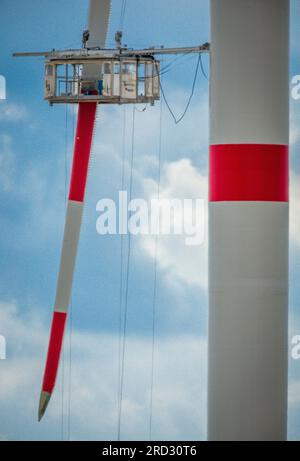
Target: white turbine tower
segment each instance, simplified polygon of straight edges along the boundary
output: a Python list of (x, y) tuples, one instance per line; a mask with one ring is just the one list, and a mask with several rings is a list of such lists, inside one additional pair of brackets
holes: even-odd
[(211, 0), (211, 73), (210, 100), (209, 245), (209, 325), (208, 436), (210, 440), (284, 440), (286, 436), (287, 414), (287, 356), (288, 284), (288, 222), (289, 218), (288, 189), (289, 97), (289, 0)]

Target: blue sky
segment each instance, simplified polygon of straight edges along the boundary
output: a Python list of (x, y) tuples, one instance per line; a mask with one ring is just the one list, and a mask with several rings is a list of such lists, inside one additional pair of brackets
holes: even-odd
[[(13, 51), (31, 51), (80, 46), (82, 31), (86, 25), (88, 1), (82, 0), (26, 0), (2, 0), (0, 20), (0, 73), (7, 78), (7, 102), (0, 101), (0, 195), (1, 203), (0, 226), (0, 333), (7, 338), (7, 361), (0, 361), (0, 439), (112, 439), (116, 437), (117, 414), (118, 320), (120, 272), (120, 238), (116, 236), (99, 236), (96, 232), (96, 202), (103, 197), (115, 198), (121, 185), (123, 116), (127, 123), (125, 172), (127, 185), (131, 138), (132, 107), (102, 107), (98, 115), (72, 299), (72, 361), (70, 382), (70, 328), (66, 335), (64, 358), (49, 411), (41, 424), (36, 422), (38, 400), (48, 339), (64, 223), (66, 168), (70, 170), (75, 115), (71, 107), (50, 107), (43, 100), (43, 59), (12, 59)], [(184, 246), (181, 238), (163, 237), (158, 242), (158, 279), (156, 361), (154, 385), (154, 439), (205, 439), (206, 414), (207, 242), (198, 249)], [(128, 338), (125, 361), (125, 381), (122, 437), (128, 439), (147, 439), (149, 426), (149, 397), (151, 346), (151, 308), (154, 275), (153, 240), (133, 236), (129, 285)], [(208, 115), (208, 81), (199, 73), (194, 99), (183, 122), (176, 126), (163, 106), (162, 161), (162, 193), (167, 197), (205, 197), (207, 185)], [(123, 42), (135, 47), (156, 45), (177, 46), (198, 44), (209, 40), (208, 0), (155, 0), (149, 1), (127, 0)], [(136, 115), (136, 125), (133, 196), (148, 198), (156, 191), (159, 123), (159, 104)], [(300, 334), (299, 298), (300, 242), (299, 210), (300, 204), (300, 166), (298, 153), (300, 144), (300, 102), (291, 101), (292, 173), (290, 334)], [(165, 90), (176, 114), (181, 114), (189, 95), (196, 63), (195, 57), (182, 60), (164, 79)], [(290, 365), (291, 401), (289, 419), (289, 437), (300, 440), (300, 360)], [(292, 4), (291, 59), (291, 75), (300, 74), (300, 51), (297, 41), (300, 25), (300, 0), (293, 0)], [(121, 1), (114, 1), (107, 45), (111, 45), (119, 22)], [(208, 60), (204, 57), (204, 66), (208, 70)]]

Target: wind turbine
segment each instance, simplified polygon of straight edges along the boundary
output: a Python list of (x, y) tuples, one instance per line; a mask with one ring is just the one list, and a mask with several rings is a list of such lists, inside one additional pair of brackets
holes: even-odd
[(176, 48), (153, 47), (144, 49), (132, 49), (122, 45), (122, 32), (118, 31), (115, 37), (116, 45), (115, 49), (105, 49), (105, 45), (111, 8), (111, 0), (90, 0), (88, 29), (83, 32), (83, 48), (74, 50), (64, 50), (60, 51), (13, 53), (16, 57), (45, 56), (45, 76), (44, 97), (51, 105), (64, 103), (79, 104), (77, 125), (70, 185), (60, 263), (49, 344), (38, 412), (38, 420), (43, 417), (54, 389), (60, 358), (69, 305), (83, 210), (84, 199), (97, 104), (125, 104), (148, 103), (152, 105), (159, 99), (161, 86), (160, 77), (160, 63), (154, 55), (190, 53), (208, 53), (209, 43), (197, 46)]
[(122, 32), (118, 31), (115, 36), (116, 45), (115, 49), (105, 49), (106, 38), (111, 8), (111, 0), (90, 0), (88, 29), (83, 32), (83, 48), (74, 50), (14, 53), (14, 57), (45, 56), (45, 74), (44, 97), (51, 105), (64, 103), (79, 105), (70, 185), (60, 263), (49, 344), (38, 412), (39, 422), (43, 416), (54, 389), (60, 358), (69, 306), (81, 224), (86, 183), (97, 108), (97, 104), (125, 104), (148, 103), (152, 105), (160, 98), (160, 63), (154, 56), (166, 54), (205, 53), (209, 51), (209, 43), (197, 46), (174, 48), (154, 47), (136, 50), (122, 45)]
[[(289, 0), (211, 0), (211, 46), (207, 43), (197, 47), (132, 49), (122, 46), (120, 34), (116, 33), (116, 49), (104, 49), (110, 11), (110, 0), (91, 0), (89, 25), (83, 36), (84, 49), (29, 53), (17, 53), (16, 56), (45, 56), (45, 98), (50, 104), (79, 103), (79, 108), (70, 189), (61, 259), (48, 352), (39, 408), (39, 420), (43, 416), (54, 388), (68, 310), (81, 222), (87, 173), (97, 104), (153, 103), (159, 99), (161, 86), (159, 61), (154, 57), (159, 54), (211, 52), (210, 95), (209, 239), (209, 302), (208, 439), (213, 440), (285, 440), (287, 424), (287, 325), (288, 303), (288, 154), (289, 132)], [(62, 80), (57, 69), (62, 67), (66, 70)]]

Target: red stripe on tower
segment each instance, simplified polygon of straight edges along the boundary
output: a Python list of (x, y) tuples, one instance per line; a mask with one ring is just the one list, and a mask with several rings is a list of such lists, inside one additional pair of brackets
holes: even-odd
[(214, 145), (210, 146), (209, 168), (210, 173), (209, 178), (209, 201), (288, 201), (289, 194), (288, 165), (288, 146), (284, 145), (256, 144), (226, 144), (222, 145)]

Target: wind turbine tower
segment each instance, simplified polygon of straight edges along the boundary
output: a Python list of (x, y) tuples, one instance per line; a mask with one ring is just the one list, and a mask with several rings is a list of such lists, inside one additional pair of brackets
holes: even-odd
[(210, 95), (209, 219), (209, 307), (208, 434), (209, 440), (282, 440), (286, 439), (287, 413), (288, 255), (289, 236), (288, 231), (289, 214), (288, 191), (289, 97), (289, 0), (211, 0), (211, 70)]

